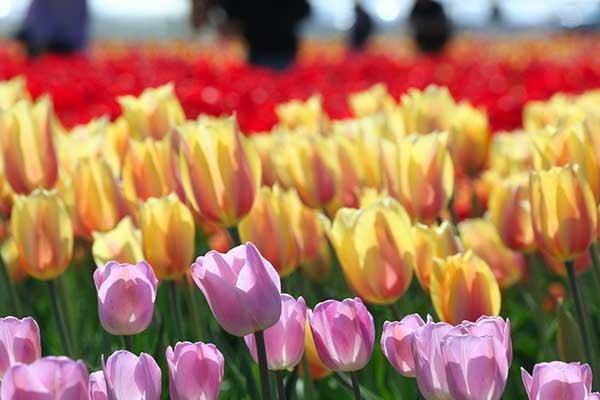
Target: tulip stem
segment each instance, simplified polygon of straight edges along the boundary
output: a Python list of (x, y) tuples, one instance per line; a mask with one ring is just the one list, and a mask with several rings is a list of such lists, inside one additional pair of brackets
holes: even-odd
[(578, 286), (574, 267), (574, 263), (571, 259), (565, 262), (571, 294), (573, 298), (575, 305), (579, 328), (583, 339), (586, 358), (588, 363), (593, 363), (592, 352), (588, 328), (584, 310), (582, 294)]
[(257, 352), (259, 364), (260, 377), (262, 389), (263, 396), (263, 400), (271, 400), (271, 395), (267, 361), (266, 350), (263, 331), (259, 331), (254, 333), (257, 348)]
[(239, 231), (237, 226), (232, 226), (227, 228), (228, 233), (232, 241), (233, 248), (241, 244), (241, 240), (239, 235)]
[(15, 316), (20, 317), (21, 315), (21, 306), (17, 291), (11, 278), (7, 268), (3, 261), (2, 257), (0, 255), (0, 272), (5, 283), (9, 296), (11, 311), (15, 313)]
[(286, 400), (286, 395), (283, 377), (283, 372), (280, 370), (276, 370), (275, 372), (277, 387), (278, 396), (278, 400)]
[(285, 382), (285, 393), (286, 399), (292, 399), (295, 397), (295, 393), (296, 385), (298, 378), (298, 374), (299, 366), (296, 366), (288, 377)]
[(352, 383), (352, 386), (356, 400), (360, 400), (362, 399), (361, 395), (360, 386), (357, 373), (356, 371), (352, 371), (350, 374)]
[(308, 364), (308, 360), (305, 352), (302, 358), (303, 382), (304, 400), (313, 400), (313, 391), (314, 393), (313, 383), (310, 371)]
[(181, 309), (177, 293), (177, 285), (175, 280), (168, 281), (170, 299), (171, 307), (173, 315), (175, 321), (174, 326), (176, 340), (181, 340), (182, 338), (183, 329)]
[(63, 349), (66, 355), (70, 357), (72, 356), (72, 351), (67, 332), (67, 329), (65, 319), (62, 308), (60, 306), (56, 286), (56, 282), (52, 280), (47, 281), (50, 298), (55, 321), (59, 332), (59, 335)]
[(592, 267), (594, 276), (596, 283), (597, 289), (600, 290), (600, 258), (598, 254), (598, 250), (596, 245), (597, 244), (593, 243), (592, 244), (589, 248), (589, 252), (591, 256), (592, 262)]
[(131, 335), (123, 335), (124, 345), (125, 349), (130, 352), (133, 352), (133, 336)]
[(197, 301), (195, 297), (195, 292), (191, 284), (185, 281), (185, 294), (187, 303), (194, 332), (194, 340), (207, 340), (203, 331), (202, 325), (199, 320), (199, 316), (198, 307)]

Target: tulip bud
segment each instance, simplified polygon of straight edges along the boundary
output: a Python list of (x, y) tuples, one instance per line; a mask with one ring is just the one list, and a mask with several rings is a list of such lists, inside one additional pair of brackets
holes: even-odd
[(436, 131), (445, 131), (449, 129), (452, 118), (456, 105), (448, 89), (434, 85), (429, 85), (425, 90), (411, 89), (406, 94), (402, 96), (401, 102), (407, 134), (415, 133), (426, 134)]
[(498, 315), (500, 310), (501, 298), (498, 284), (488, 264), (469, 250), (468, 252), (448, 257), (444, 260), (436, 260), (432, 272), (430, 284), (430, 292), (433, 305), (438, 317), (444, 321), (455, 324), (465, 320), (474, 321), (483, 315)]
[(272, 188), (262, 187), (259, 192), (254, 206), (248, 215), (241, 220), (238, 228), (241, 241), (254, 243), (261, 253), (275, 268), (282, 277), (287, 276), (295, 270), (299, 263), (301, 255), (300, 243), (293, 228), (293, 212), (303, 206), (296, 192), (292, 190), (283, 192), (277, 185)]
[(385, 111), (386, 109), (395, 105), (395, 99), (389, 94), (385, 84), (379, 83), (372, 86), (368, 89), (361, 92), (354, 93), (349, 96), (349, 103), (353, 113), (357, 118), (373, 115)]
[(17, 363), (8, 370), (4, 376), (0, 390), (0, 399), (5, 400), (61, 399), (78, 400), (88, 400), (88, 371), (82, 360), (74, 361), (66, 357), (44, 357), (28, 365)]
[(24, 100), (20, 101), (0, 116), (0, 141), (2, 148), (5, 175), (12, 188), (16, 193), (27, 194), (38, 188), (52, 188), (56, 183), (58, 176), (58, 165), (54, 142), (54, 133), (52, 103), (45, 97), (34, 104)]
[(488, 119), (486, 113), (471, 106), (467, 103), (460, 103), (453, 112), (450, 124), (448, 140), (448, 146), (452, 159), (458, 170), (470, 175), (476, 174), (484, 165), (487, 159), (490, 141), (490, 131)]
[(537, 244), (541, 250), (551, 256), (560, 260), (569, 260), (584, 252), (595, 238), (597, 230), (597, 211), (593, 194), (587, 182), (580, 175), (578, 166), (567, 165), (563, 167), (556, 167), (546, 171), (537, 171), (532, 173), (530, 177), (530, 197), (533, 228)]
[(73, 230), (68, 214), (62, 202), (55, 192), (50, 192), (43, 190), (37, 190), (28, 196), (18, 196), (15, 200), (11, 217), (11, 232), (18, 251), (20, 264), (30, 276), (42, 280), (51, 280), (61, 275), (66, 269), (70, 263), (73, 249)]
[(277, 105), (275, 111), (279, 119), (279, 124), (283, 127), (295, 132), (299, 133), (318, 134), (322, 134), (327, 131), (328, 118), (322, 106), (322, 100), (320, 96), (311, 96), (307, 101), (294, 100), (281, 104)]
[(37, 323), (33, 318), (29, 317), (18, 319), (11, 316), (0, 318), (0, 382), (6, 371), (11, 367), (19, 363), (24, 364), (30, 364), (41, 357), (41, 352), (40, 331)]
[[(310, 326), (309, 320), (307, 317), (306, 320), (304, 346), (304, 356), (307, 362), (311, 379), (318, 380), (324, 378), (332, 374), (332, 371), (325, 366), (320, 359), (316, 349), (315, 344)], [(299, 366), (301, 374), (303, 374), (303, 363)]]
[(192, 266), (192, 276), (194, 281), (203, 293), (214, 316), (222, 327), (230, 334), (241, 337), (271, 327), (279, 320), (281, 313), (281, 287), (279, 275), (270, 263), (263, 257), (252, 243), (235, 247), (224, 254), (214, 251), (210, 251), (204, 256), (198, 257), (196, 261)]
[(386, 304), (393, 303), (406, 292), (412, 279), (415, 255), (410, 220), (403, 208), (398, 202), (390, 198), (385, 198), (359, 210), (346, 208), (339, 210), (329, 231), (329, 237), (339, 259), (345, 278), (352, 290), (368, 302), (376, 304)]
[(280, 135), (273, 133), (267, 133), (263, 134), (256, 134), (249, 137), (261, 161), (262, 181), (262, 185), (267, 186), (272, 186), (278, 181), (277, 170), (273, 164), (273, 152), (278, 148), (277, 144)]
[(492, 140), (490, 150), (490, 170), (494, 171), (501, 177), (507, 177), (514, 174), (528, 171), (533, 169), (534, 165), (534, 148), (531, 142), (531, 135), (523, 131), (517, 131), (515, 132), (507, 132), (495, 134)]
[(240, 134), (235, 118), (226, 119), (205, 120), (197, 123), (189, 123), (178, 128), (180, 138), (179, 149), (181, 176), (186, 197), (196, 211), (209, 220), (228, 227), (234, 225), (251, 210), (260, 186), (261, 178), (261, 170), (260, 159), (254, 148), (248, 140)]
[(104, 233), (94, 232), (93, 237), (92, 254), (95, 262), (98, 267), (102, 266), (110, 261), (115, 261), (123, 263), (135, 264), (143, 260), (141, 231), (134, 227), (131, 217), (127, 216), (120, 221), (115, 228), (110, 231)]
[(121, 106), (125, 120), (133, 137), (140, 138), (150, 137), (156, 139), (162, 139), (171, 129), (185, 121), (185, 116), (180, 103), (175, 94), (173, 85), (170, 83), (159, 87), (146, 89), (139, 97), (129, 96), (118, 97), (118, 101)]
[(218, 399), (224, 374), (224, 357), (214, 344), (183, 342), (178, 342), (173, 349), (170, 345), (166, 351), (166, 357), (169, 370), (169, 392), (171, 400), (193, 400), (197, 399), (214, 400)]
[(423, 319), (417, 314), (406, 315), (401, 321), (390, 322), (384, 321), (383, 332), (381, 339), (381, 347), (384, 354), (387, 359), (400, 374), (406, 377), (415, 377), (415, 367), (413, 353), (413, 342), (414, 332), (419, 328), (425, 325)]
[(19, 283), (23, 281), (27, 278), (27, 273), (24, 268), (21, 267), (19, 260), (19, 256), (18, 249), (14, 240), (12, 237), (8, 237), (0, 246), (0, 257), (1, 257), (9, 277), (14, 283)]
[(361, 187), (363, 186), (364, 178), (363, 166), (360, 160), (363, 153), (363, 149), (358, 147), (348, 137), (337, 135), (330, 138), (334, 141), (335, 153), (340, 172), (338, 179), (337, 192), (334, 198), (327, 208), (329, 214), (334, 215), (337, 210), (342, 207), (358, 208), (359, 204), (359, 199)]
[(149, 199), (141, 206), (140, 213), (143, 252), (146, 259), (152, 266), (159, 279), (164, 280), (178, 279), (186, 273), (193, 258), (194, 251), (195, 229), (194, 221), (191, 211), (172, 193), (166, 197)]
[(317, 304), (313, 312), (309, 312), (308, 316), (317, 352), (322, 362), (331, 370), (350, 372), (359, 370), (365, 367), (372, 354), (375, 336), (375, 328), (372, 316), (359, 298), (341, 300), (328, 300)]
[(592, 370), (588, 364), (581, 364), (577, 362), (567, 364), (559, 361), (546, 362), (539, 363), (534, 366), (532, 376), (525, 369), (521, 368), (521, 372), (523, 383), (529, 399), (534, 400), (595, 400), (600, 399), (600, 393), (592, 393)]
[(144, 331), (152, 321), (158, 281), (151, 267), (144, 260), (135, 265), (129, 264), (122, 264), (112, 261), (105, 265), (97, 268), (93, 276), (98, 298), (98, 310), (101, 323), (105, 330), (114, 335), (133, 335)]
[(107, 400), (108, 398), (106, 384), (103, 371), (97, 371), (89, 374), (89, 400)]
[(161, 397), (161, 372), (160, 368), (154, 359), (149, 355), (145, 353), (141, 353), (139, 357), (127, 351), (122, 350), (115, 352), (107, 358), (106, 363), (102, 360), (104, 376), (108, 395), (108, 399), (147, 400), (159, 400)]
[(0, 112), (4, 110), (8, 110), (20, 100), (30, 100), (30, 94), (28, 93), (27, 84), (25, 77), (21, 75), (13, 77), (11, 80), (0, 81)]

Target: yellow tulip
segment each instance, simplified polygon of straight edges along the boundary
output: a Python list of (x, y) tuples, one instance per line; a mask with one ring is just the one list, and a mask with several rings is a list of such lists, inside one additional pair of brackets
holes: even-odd
[(407, 94), (403, 95), (401, 101), (401, 105), (404, 116), (406, 131), (409, 134), (417, 133), (422, 134), (431, 133), (437, 131), (447, 131), (450, 127), (450, 122), (456, 106), (455, 102), (447, 88), (430, 85), (424, 90), (410, 89)]
[(127, 122), (130, 132), (133, 137), (140, 138), (150, 137), (156, 139), (161, 139), (165, 136), (175, 127), (185, 121), (185, 116), (181, 105), (174, 92), (174, 88), (172, 84), (167, 84), (160, 87), (146, 89), (139, 97), (129, 96), (124, 96), (117, 98), (123, 110), (123, 116)]
[(448, 147), (453, 160), (458, 170), (469, 175), (473, 175), (483, 167), (487, 159), (490, 141), (490, 131), (488, 119), (486, 113), (473, 107), (466, 103), (461, 103), (456, 108), (453, 113), (449, 130), (448, 143)]
[(529, 186), (533, 228), (538, 248), (550, 256), (563, 261), (572, 259), (587, 250), (589, 246), (596, 237), (597, 231), (597, 210), (593, 193), (589, 185), (580, 173), (577, 165), (568, 165), (561, 167), (555, 167), (549, 170), (536, 171), (531, 174)]
[(455, 255), (442, 260), (436, 259), (431, 276), (430, 289), (431, 298), (435, 311), (440, 319), (451, 324), (458, 324), (464, 320), (476, 321), (481, 315), (498, 316), (501, 305), (501, 296), (498, 284), (488, 264), (471, 251)]
[(322, 106), (322, 100), (320, 96), (313, 96), (305, 101), (297, 100), (293, 100), (276, 106), (276, 113), (279, 119), (279, 125), (296, 133), (319, 134), (327, 132), (328, 118)]
[(39, 189), (27, 196), (20, 195), (16, 197), (11, 216), (11, 233), (18, 251), (20, 264), (30, 276), (42, 280), (49, 280), (60, 276), (67, 268), (71, 260), (73, 248), (73, 229), (66, 209), (56, 193)]
[(585, 114), (583, 110), (575, 105), (574, 101), (575, 99), (563, 94), (556, 94), (546, 101), (531, 101), (526, 104), (523, 110), (523, 125), (525, 129), (530, 131), (545, 128), (551, 125), (560, 125), (567, 123), (578, 121), (583, 121)]
[(282, 277), (289, 275), (296, 269), (300, 261), (301, 255), (300, 243), (293, 228), (292, 211), (303, 206), (294, 190), (282, 191), (277, 185), (272, 188), (268, 187), (262, 187), (258, 194), (255, 204), (250, 213), (241, 220), (238, 227), (240, 237), (242, 244), (249, 241), (255, 244), (261, 253), (273, 266)]
[(141, 206), (140, 215), (143, 253), (147, 261), (153, 268), (158, 278), (162, 280), (171, 280), (180, 278), (185, 275), (191, 264), (194, 253), (195, 229), (194, 220), (191, 212), (178, 198), (174, 193), (168, 196), (159, 198), (150, 198)]
[(387, 87), (383, 84), (379, 83), (372, 86), (368, 89), (364, 91), (355, 93), (350, 95), (349, 98), (350, 107), (354, 115), (359, 118), (385, 112), (386, 109), (395, 106), (395, 101), (392, 96), (388, 94)]
[(344, 207), (357, 208), (359, 204), (359, 196), (364, 180), (363, 166), (360, 159), (363, 155), (363, 149), (360, 148), (348, 138), (344, 136), (339, 135), (329, 137), (333, 140), (335, 154), (332, 154), (333, 158), (337, 156), (337, 161), (340, 173), (337, 179), (337, 192), (334, 198), (327, 208), (330, 215), (334, 215), (339, 208)]
[(278, 180), (277, 171), (273, 163), (273, 158), (272, 153), (279, 149), (277, 145), (279, 135), (275, 133), (266, 133), (264, 134), (256, 134), (251, 136), (250, 139), (256, 150), (261, 162), (262, 178), (262, 184), (266, 186), (273, 186)]
[(8, 273), (9, 278), (15, 283), (19, 283), (25, 280), (27, 276), (27, 273), (24, 268), (21, 267), (19, 260), (19, 253), (15, 242), (13, 238), (9, 236), (0, 246), (0, 255), (6, 269)]
[(395, 200), (388, 197), (372, 204), (364, 209), (355, 209), (343, 208), (338, 211), (328, 232), (330, 240), (334, 248), (349, 286), (362, 298), (373, 304), (389, 304), (401, 297), (409, 287), (413, 274), (415, 253), (409, 217), (403, 207)]
[(240, 219), (250, 212), (260, 187), (261, 177), (261, 169), (260, 158), (249, 140), (241, 135), (235, 119), (231, 117), (186, 124), (178, 128), (179, 142), (179, 158), (182, 183), (187, 200), (197, 212), (210, 221), (219, 223), (227, 227), (236, 225)]
[(110, 261), (117, 261), (121, 263), (125, 263), (136, 264), (144, 259), (141, 243), (141, 231), (134, 226), (130, 217), (125, 217), (119, 222), (115, 228), (105, 233), (95, 232), (93, 234), (92, 255), (97, 266), (101, 266)]
[(4, 172), (7, 180), (16, 193), (27, 194), (38, 188), (52, 188), (58, 179), (58, 165), (54, 142), (54, 127), (52, 117), (52, 104), (48, 98), (44, 98), (33, 105), (26, 100), (22, 100), (0, 115), (0, 135), (4, 164)]
[(26, 82), (24, 76), (17, 76), (9, 80), (0, 81), (0, 111), (9, 109), (19, 101), (22, 100), (30, 100), (30, 95), (28, 91)]
[(532, 170), (534, 165), (533, 156), (534, 158), (534, 148), (531, 142), (531, 136), (525, 132), (518, 131), (514, 132), (508, 132), (495, 134), (492, 140), (490, 148), (490, 170), (495, 172), (502, 177), (506, 177), (512, 174)]

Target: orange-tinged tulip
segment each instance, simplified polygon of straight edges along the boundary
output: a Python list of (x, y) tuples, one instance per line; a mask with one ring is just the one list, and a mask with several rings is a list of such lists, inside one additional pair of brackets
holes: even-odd
[(319, 134), (324, 134), (327, 130), (328, 123), (328, 118), (322, 106), (322, 100), (320, 96), (313, 96), (305, 101), (297, 100), (293, 100), (276, 106), (276, 113), (279, 119), (279, 125), (296, 133)]
[(532, 223), (537, 245), (541, 251), (545, 252), (550, 256), (563, 261), (572, 259), (587, 250), (589, 246), (596, 237), (598, 216), (594, 196), (587, 181), (581, 176), (578, 166), (568, 165), (561, 167), (555, 167), (549, 170), (534, 171), (530, 177), (530, 197), (532, 216)]
[(488, 203), (488, 210), (490, 219), (496, 227), (499, 235), (505, 245), (509, 248), (513, 250), (527, 253), (533, 251), (536, 247), (531, 218), (531, 210), (529, 198), (529, 188), (528, 175), (521, 173), (497, 182), (491, 192)]
[[(567, 277), (567, 271), (566, 267), (565, 262), (551, 257), (544, 252), (540, 252), (544, 265), (550, 269), (555, 274), (563, 277)], [(586, 251), (582, 253), (574, 259), (573, 265), (576, 274), (578, 275), (588, 270), (592, 265), (592, 261), (590, 253)]]
[(395, 106), (396, 103), (393, 97), (388, 93), (387, 88), (384, 84), (379, 83), (372, 86), (368, 89), (364, 91), (355, 93), (349, 96), (349, 103), (353, 113), (357, 117), (364, 117), (384, 112), (389, 108)]
[(430, 134), (428, 135), (413, 135), (402, 139), (393, 144), (387, 143), (383, 145), (384, 174), (388, 193), (402, 203), (412, 218), (426, 223), (430, 223), (436, 220), (442, 210), (445, 209), (454, 189), (454, 170), (452, 161), (446, 146), (447, 134)]
[(117, 98), (123, 110), (123, 116), (129, 126), (130, 133), (133, 137), (140, 138), (150, 137), (156, 139), (161, 139), (165, 136), (176, 126), (185, 121), (185, 116), (180, 103), (174, 92), (173, 84), (167, 84), (160, 87), (146, 89), (139, 97), (129, 96), (124, 96)]
[(104, 233), (94, 232), (93, 235), (92, 254), (95, 262), (98, 267), (102, 266), (111, 261), (116, 261), (120, 263), (136, 264), (144, 259), (141, 242), (141, 231), (134, 226), (130, 217), (124, 217), (113, 230)]
[[(321, 361), (318, 355), (312, 334), (308, 318), (306, 320), (305, 334), (304, 349), (304, 356), (306, 359), (311, 378), (317, 380), (324, 378), (332, 374), (332, 371), (325, 366)], [(302, 369), (302, 364), (300, 366)]]
[(4, 164), (4, 173), (13, 190), (17, 193), (26, 194), (38, 188), (52, 188), (58, 177), (58, 165), (53, 136), (54, 132), (52, 105), (48, 98), (43, 98), (33, 105), (24, 99), (0, 115), (0, 135)]
[(25, 280), (27, 276), (27, 273), (24, 268), (21, 267), (19, 260), (19, 255), (17, 247), (14, 238), (10, 237), (4, 241), (0, 247), (0, 256), (1, 256), (10, 279), (15, 283), (19, 283)]
[(490, 131), (488, 119), (486, 113), (473, 107), (466, 103), (462, 103), (457, 106), (452, 115), (451, 121), (451, 125), (448, 131), (448, 147), (454, 163), (459, 170), (469, 175), (473, 175), (483, 167), (487, 159), (490, 141)]
[(415, 253), (409, 217), (403, 207), (395, 200), (388, 197), (372, 204), (364, 209), (343, 208), (338, 211), (328, 233), (339, 260), (347, 282), (354, 292), (367, 301), (374, 304), (388, 304), (394, 302), (406, 292), (412, 279), (414, 265)]
[(38, 189), (28, 196), (16, 196), (11, 217), (11, 233), (18, 251), (20, 264), (30, 276), (42, 280), (49, 280), (58, 277), (65, 271), (71, 260), (73, 248), (73, 231), (70, 219), (66, 209), (61, 200), (55, 192), (50, 192), (42, 189)]
[(523, 172), (532, 170), (534, 166), (534, 148), (532, 144), (531, 135), (520, 130), (515, 132), (499, 133), (494, 135), (491, 143), (489, 159), (490, 169), (502, 177), (506, 177), (515, 173)]
[(425, 134), (437, 131), (446, 131), (450, 128), (450, 124), (456, 105), (450, 93), (447, 88), (430, 85), (424, 90), (412, 89), (406, 94), (402, 96), (401, 105), (404, 116), (406, 131), (409, 134), (416, 133)]
[(273, 186), (277, 181), (277, 171), (273, 163), (272, 152), (278, 150), (277, 142), (279, 135), (275, 133), (272, 134), (266, 133), (264, 134), (256, 134), (251, 136), (250, 139), (258, 154), (261, 162), (262, 178), (262, 184), (266, 186)]
[(442, 260), (437, 258), (431, 275), (430, 290), (431, 298), (435, 311), (440, 319), (451, 324), (457, 324), (465, 320), (476, 321), (481, 315), (495, 316), (499, 314), (501, 303), (501, 296), (498, 284), (488, 264), (471, 251), (455, 255)]
[(361, 188), (363, 185), (363, 167), (360, 161), (363, 151), (359, 148), (348, 138), (344, 136), (339, 135), (330, 137), (334, 142), (335, 149), (337, 157), (340, 173), (338, 179), (337, 192), (334, 199), (328, 206), (328, 213), (333, 216), (337, 210), (342, 207), (358, 208), (359, 204), (359, 197)]
[(115, 153), (117, 155), (119, 162), (119, 166), (122, 167), (125, 157), (129, 147), (129, 140), (132, 135), (130, 134), (129, 126), (123, 116), (121, 116), (107, 126), (107, 140), (111, 148), (111, 153)]
[(9, 80), (4, 81), (0, 81), (0, 111), (7, 110), (21, 100), (30, 100), (30, 94), (28, 93), (26, 81), (23, 76), (17, 76)]
[(301, 261), (300, 266), (302, 273), (302, 275), (310, 280), (317, 282), (324, 282), (328, 278), (332, 268), (332, 262), (333, 264), (332, 256), (329, 245), (326, 239), (324, 239), (318, 242), (319, 246), (318, 251), (315, 256), (307, 260)]
[(462, 246), (450, 223), (444, 221), (438, 226), (434, 225), (430, 226), (418, 223), (413, 227), (413, 234), (415, 250), (415, 274), (421, 286), (424, 290), (429, 291), (431, 273), (434, 263), (434, 259), (439, 258), (443, 259), (447, 257), (458, 253), (462, 250)]
[(458, 228), (465, 250), (471, 250), (488, 264), (501, 288), (507, 288), (518, 282), (521, 278), (526, 266), (525, 260), (523, 255), (507, 248), (502, 241), (494, 224), (490, 220), (479, 218), (463, 220), (458, 224)]
[(141, 207), (140, 213), (143, 253), (146, 260), (153, 268), (158, 278), (162, 280), (169, 280), (181, 278), (188, 271), (193, 260), (195, 233), (195, 226), (191, 211), (173, 193), (168, 196), (159, 198), (150, 198)]
[(253, 208), (248, 215), (241, 220), (238, 227), (241, 243), (252, 242), (260, 252), (273, 266), (283, 278), (295, 270), (299, 263), (301, 256), (300, 244), (293, 228), (293, 210), (302, 207), (301, 201), (294, 190), (284, 191), (277, 186), (272, 187), (263, 187), (259, 192)]
[(583, 109), (574, 104), (575, 99), (569, 96), (560, 93), (553, 96), (548, 101), (531, 101), (526, 104), (523, 110), (523, 126), (528, 130), (532, 130), (541, 129), (551, 125), (560, 125), (574, 121), (582, 121), (585, 116)]
[(261, 169), (260, 158), (249, 140), (240, 134), (235, 118), (216, 119), (183, 125), (178, 128), (181, 178), (187, 200), (204, 218), (228, 227), (234, 225), (251, 210), (260, 187), (261, 177)]

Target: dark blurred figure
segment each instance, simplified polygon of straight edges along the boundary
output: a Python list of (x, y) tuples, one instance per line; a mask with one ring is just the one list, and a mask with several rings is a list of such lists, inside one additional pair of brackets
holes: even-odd
[(359, 1), (355, 0), (354, 4), (355, 20), (350, 32), (350, 47), (354, 50), (359, 50), (364, 48), (373, 30), (373, 22), (369, 14), (365, 10)]
[(410, 15), (410, 24), (417, 44), (420, 50), (424, 52), (432, 53), (441, 51), (450, 39), (452, 32), (451, 24), (441, 4), (434, 0), (416, 0)]
[(85, 46), (87, 38), (88, 14), (87, 0), (32, 0), (31, 4), (22, 27), (17, 35), (17, 39), (23, 42), (30, 56), (36, 56), (47, 52), (64, 53), (69, 53), (80, 50)]

